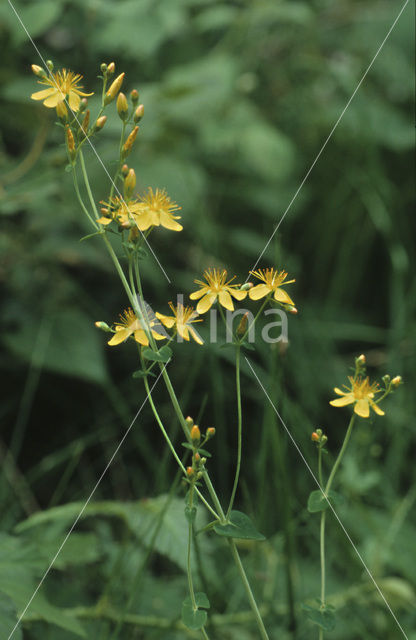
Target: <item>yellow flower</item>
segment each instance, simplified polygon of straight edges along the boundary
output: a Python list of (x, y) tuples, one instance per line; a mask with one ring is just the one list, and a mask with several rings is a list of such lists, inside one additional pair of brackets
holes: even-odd
[(119, 226), (126, 228), (134, 227), (135, 221), (134, 215), (137, 211), (137, 200), (132, 200), (127, 202), (119, 196), (115, 196), (107, 203), (103, 201), (100, 203), (105, 206), (100, 210), (104, 215), (96, 221), (103, 225), (109, 225), (114, 219)]
[[(115, 333), (108, 343), (111, 346), (117, 345), (124, 341), (132, 335), (134, 335), (134, 339), (140, 344), (144, 346), (149, 346), (149, 341), (143, 328), (139, 320), (131, 308), (124, 311), (123, 315), (120, 315), (120, 322), (115, 324)], [(151, 330), (153, 337), (158, 340), (164, 339), (167, 337), (152, 329)], [(156, 324), (154, 320), (149, 321), (150, 328)]]
[(251, 272), (254, 276), (263, 281), (264, 284), (257, 285), (250, 289), (249, 294), (250, 299), (257, 300), (262, 298), (274, 292), (274, 299), (278, 302), (295, 306), (293, 301), (287, 293), (280, 287), (295, 282), (295, 280), (285, 280), (288, 274), (283, 270), (280, 272), (272, 267), (267, 269), (261, 269)]
[(156, 317), (161, 321), (163, 325), (170, 329), (175, 326), (178, 334), (184, 339), (188, 341), (190, 340), (190, 336), (199, 344), (203, 344), (203, 340), (199, 336), (193, 327), (189, 326), (193, 323), (202, 321), (202, 319), (197, 318), (198, 315), (192, 307), (185, 307), (179, 302), (176, 307), (170, 301), (169, 304), (174, 316), (168, 316), (156, 312)]
[(80, 103), (80, 96), (90, 96), (94, 93), (84, 93), (79, 89), (83, 88), (78, 86), (82, 76), (71, 71), (64, 69), (53, 74), (49, 77), (45, 77), (38, 81), (41, 84), (49, 85), (51, 87), (32, 94), (31, 98), (35, 100), (43, 100), (43, 104), (49, 108), (55, 108), (59, 104), (64, 102), (66, 98), (72, 111), (78, 111)]
[(364, 378), (358, 377), (355, 379), (349, 375), (350, 387), (343, 385), (348, 391), (343, 391), (338, 388), (334, 388), (335, 393), (343, 397), (335, 399), (329, 402), (333, 406), (343, 406), (354, 403), (354, 412), (361, 417), (368, 418), (370, 414), (370, 406), (379, 415), (384, 415), (384, 413), (373, 400), (375, 394), (380, 392), (378, 383), (374, 383), (370, 384), (369, 377)]
[(202, 299), (198, 303), (196, 308), (197, 312), (201, 314), (207, 312), (215, 301), (218, 299), (220, 304), (228, 310), (233, 311), (234, 307), (231, 296), (240, 301), (246, 297), (247, 291), (238, 290), (240, 285), (235, 284), (231, 285), (232, 280), (234, 280), (235, 276), (230, 280), (226, 282), (227, 272), (225, 269), (214, 269), (205, 270), (204, 275), (206, 282), (199, 280), (195, 280), (195, 283), (201, 285), (202, 288), (197, 291), (189, 295), (192, 300)]
[(177, 221), (180, 217), (173, 214), (182, 208), (171, 200), (164, 189), (162, 190), (156, 189), (155, 193), (150, 186), (148, 192), (145, 196), (142, 196), (137, 204), (136, 214), (134, 218), (139, 230), (144, 231), (154, 226), (161, 226), (174, 231), (181, 231), (183, 228)]

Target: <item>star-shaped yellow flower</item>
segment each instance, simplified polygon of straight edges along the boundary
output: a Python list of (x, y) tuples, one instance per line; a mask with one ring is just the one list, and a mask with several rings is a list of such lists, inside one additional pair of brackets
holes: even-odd
[(278, 302), (295, 306), (294, 302), (287, 293), (280, 287), (295, 282), (295, 280), (285, 280), (288, 274), (283, 270), (279, 272), (279, 271), (273, 268), (268, 268), (250, 272), (254, 275), (254, 276), (263, 281), (264, 284), (257, 285), (250, 289), (249, 294), (250, 299), (255, 300), (261, 299), (273, 292), (274, 299)]
[(49, 85), (49, 88), (32, 94), (31, 98), (35, 100), (43, 100), (43, 104), (49, 108), (55, 108), (58, 104), (63, 103), (61, 106), (65, 107), (66, 113), (65, 100), (66, 98), (72, 111), (78, 112), (81, 98), (80, 96), (84, 97), (93, 95), (93, 93), (88, 93), (82, 92), (79, 83), (82, 78), (82, 76), (66, 69), (51, 74), (51, 76), (45, 76), (38, 80), (39, 84)]
[(147, 194), (139, 198), (135, 212), (134, 220), (139, 230), (144, 231), (154, 226), (161, 226), (174, 231), (180, 231), (184, 228), (176, 221), (181, 217), (173, 214), (182, 208), (171, 200), (164, 189), (159, 191), (158, 187), (155, 192), (149, 187)]
[(234, 280), (235, 276), (227, 282), (227, 271), (224, 269), (214, 269), (205, 270), (204, 274), (205, 282), (195, 279), (195, 283), (201, 285), (201, 289), (189, 295), (192, 300), (197, 300), (201, 298), (197, 305), (196, 310), (198, 313), (202, 314), (208, 311), (214, 302), (218, 299), (219, 303), (228, 310), (233, 311), (234, 307), (232, 297), (240, 301), (246, 297), (248, 291), (242, 291), (239, 289), (240, 285), (230, 283)]
[(330, 401), (331, 406), (344, 406), (350, 404), (354, 404), (354, 412), (361, 417), (368, 418), (370, 414), (370, 407), (379, 415), (384, 415), (384, 413), (373, 400), (375, 394), (380, 392), (378, 383), (374, 383), (370, 384), (369, 377), (364, 378), (358, 377), (355, 379), (349, 375), (350, 387), (343, 385), (348, 391), (343, 391), (338, 388), (334, 388), (335, 393), (343, 397)]
[(198, 315), (192, 307), (185, 307), (179, 302), (176, 307), (170, 301), (169, 304), (174, 316), (169, 316), (156, 312), (156, 317), (161, 321), (163, 325), (170, 329), (175, 326), (177, 333), (184, 339), (188, 341), (190, 340), (190, 336), (199, 344), (203, 344), (203, 341), (195, 330), (190, 324), (203, 321), (197, 317)]
[[(149, 346), (149, 341), (141, 323), (131, 308), (124, 311), (123, 315), (120, 315), (120, 322), (115, 324), (115, 333), (108, 343), (111, 346), (117, 345), (124, 341), (132, 335), (134, 335), (134, 339), (140, 344), (144, 346)], [(151, 330), (153, 337), (157, 340), (165, 339), (167, 337), (152, 329)], [(156, 324), (152, 319), (149, 323), (150, 327), (154, 326)]]

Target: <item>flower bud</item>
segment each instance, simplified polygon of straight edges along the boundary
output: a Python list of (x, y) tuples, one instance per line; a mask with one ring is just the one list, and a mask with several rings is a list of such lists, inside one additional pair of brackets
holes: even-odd
[(394, 387), (398, 387), (401, 383), (402, 385), (402, 377), (398, 375), (399, 376), (396, 376), (392, 379), (391, 384)]
[(317, 432), (313, 432), (311, 436), (311, 440), (315, 442), (319, 442), (320, 438), (320, 437)]
[(137, 90), (135, 89), (131, 91), (130, 96), (131, 99), (134, 106), (136, 105), (139, 99), (139, 94)]
[(201, 457), (199, 453), (197, 451), (194, 455), (194, 460), (197, 464), (198, 463), (201, 461)]
[(387, 374), (382, 377), (382, 380), (386, 387), (390, 384), (391, 379), (390, 375)]
[(322, 435), (321, 440), (322, 445), (325, 445), (328, 440), (328, 437), (326, 435)]
[(199, 427), (196, 425), (194, 425), (191, 430), (190, 435), (193, 444), (197, 444), (200, 442), (201, 434)]
[(97, 120), (94, 127), (94, 131), (98, 131), (102, 129), (104, 126), (107, 120), (107, 116), (102, 116), (97, 119)]
[(107, 69), (107, 76), (112, 75), (114, 74), (115, 70), (115, 64), (116, 63), (112, 62), (108, 64)]
[(44, 69), (38, 65), (32, 64), (31, 67), (33, 73), (37, 76), (43, 78), (47, 77), (47, 75)]
[(124, 193), (126, 198), (130, 198), (132, 195), (134, 191), (136, 184), (136, 175), (134, 169), (131, 168), (128, 172), (127, 176), (125, 177), (124, 184)]
[(46, 62), (46, 66), (47, 66), (50, 72), (53, 72), (54, 66), (52, 61), (51, 60), (47, 60)]
[(108, 324), (102, 321), (97, 321), (96, 323), (95, 321), (95, 326), (99, 329), (105, 332), (112, 332), (111, 328), (108, 325)]
[(118, 114), (121, 120), (124, 121), (127, 119), (128, 115), (128, 105), (126, 97), (122, 92), (120, 92), (117, 98), (117, 100), (116, 105)]
[(124, 178), (125, 177), (128, 175), (129, 169), (129, 168), (127, 164), (123, 164), (122, 169), (121, 167), (121, 172)]
[(130, 153), (138, 132), (139, 131), (139, 127), (137, 125), (129, 135), (125, 143), (122, 148), (122, 156), (125, 157)]
[(247, 291), (253, 287), (254, 286), (252, 282), (247, 282), (242, 285), (241, 284), (240, 290), (243, 291)]
[(66, 122), (67, 118), (67, 114), (68, 112), (64, 101), (60, 102), (56, 105), (56, 112), (58, 117), (62, 122)]
[(103, 74), (106, 74), (107, 70), (107, 65), (106, 63), (102, 63), (100, 66), (100, 69)]
[(212, 427), (211, 427), (207, 429), (206, 434), (207, 439), (209, 439), (215, 435), (216, 431), (216, 429)]
[(75, 142), (74, 137), (72, 131), (68, 125), (66, 128), (66, 142), (68, 151), (70, 158), (73, 162), (76, 156)]
[(133, 119), (134, 119), (134, 122), (137, 123), (141, 120), (144, 114), (144, 105), (142, 104), (136, 108)]
[(80, 113), (84, 112), (87, 107), (88, 103), (88, 102), (87, 98), (83, 97), (80, 102), (79, 111)]
[(192, 478), (193, 474), (194, 476), (194, 471), (192, 467), (188, 466), (186, 470), (186, 471), (188, 478)]
[(206, 457), (202, 457), (200, 461), (202, 467), (203, 466), (205, 465), (207, 461)]
[(114, 80), (105, 95), (104, 101), (104, 105), (107, 105), (113, 101), (119, 92), (124, 79), (125, 73), (122, 73)]
[(246, 312), (242, 317), (242, 318), (237, 328), (236, 332), (237, 336), (242, 336), (246, 333), (248, 324), (248, 320), (249, 312)]
[(287, 310), (288, 310), (288, 312), (294, 315), (298, 314), (298, 312), (297, 308), (293, 306), (289, 306)]
[(78, 131), (78, 136), (82, 139), (87, 135), (88, 131), (89, 124), (90, 118), (90, 110), (88, 109), (85, 113), (83, 120)]

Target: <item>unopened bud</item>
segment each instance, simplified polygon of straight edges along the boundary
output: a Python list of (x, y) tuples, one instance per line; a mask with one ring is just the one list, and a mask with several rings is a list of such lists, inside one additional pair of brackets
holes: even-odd
[(133, 105), (136, 105), (139, 99), (139, 92), (135, 89), (131, 91), (130, 95)]
[(134, 115), (134, 122), (137, 123), (143, 118), (144, 112), (144, 105), (142, 104), (136, 108)]
[(124, 184), (124, 193), (126, 198), (130, 198), (132, 195), (134, 191), (136, 184), (136, 175), (134, 169), (131, 168), (128, 172), (127, 176), (125, 177)]
[(47, 66), (50, 72), (53, 72), (54, 66), (53, 62), (51, 60), (47, 60), (46, 62), (46, 66)]
[(201, 433), (199, 427), (196, 425), (194, 425), (191, 430), (190, 435), (192, 441), (195, 445), (195, 443), (199, 443), (201, 437)]
[(86, 110), (83, 120), (79, 129), (78, 133), (81, 139), (85, 137), (87, 135), (88, 131), (90, 116), (90, 110)]
[(194, 471), (192, 467), (188, 466), (186, 470), (186, 471), (188, 478), (192, 478), (193, 474), (194, 476)]
[(207, 461), (206, 457), (202, 457), (200, 461), (202, 467), (203, 466), (205, 465)]
[(317, 442), (319, 442), (320, 438), (320, 437), (317, 432), (313, 432), (311, 436), (312, 441)]
[(358, 365), (362, 365), (366, 364), (366, 358), (364, 354), (361, 354), (360, 356), (356, 358), (356, 364)]
[(322, 435), (321, 440), (322, 445), (325, 445), (328, 440), (328, 437), (326, 435)]
[(31, 67), (33, 73), (37, 76), (43, 78), (47, 77), (47, 75), (44, 69), (38, 65), (32, 64)]
[(66, 140), (68, 152), (70, 157), (72, 161), (74, 160), (76, 155), (75, 142), (74, 137), (72, 131), (68, 125), (66, 128)]
[(125, 177), (128, 175), (129, 169), (129, 168), (127, 164), (123, 164), (122, 169), (121, 167), (121, 172), (124, 178)]
[(116, 63), (112, 62), (107, 65), (107, 75), (113, 75), (115, 71), (115, 64)]
[(401, 383), (402, 385), (402, 377), (400, 376), (396, 376), (392, 379), (391, 383), (393, 387), (398, 387)]
[(237, 328), (236, 332), (238, 336), (242, 336), (246, 333), (247, 329), (249, 312), (246, 312), (243, 316)]
[(201, 457), (199, 453), (197, 451), (194, 455), (194, 460), (197, 464), (198, 463), (201, 461)]
[(107, 120), (107, 116), (102, 116), (97, 119), (97, 120), (94, 127), (94, 130), (97, 131), (101, 130), (104, 126)]
[(382, 377), (382, 380), (386, 387), (390, 384), (391, 376), (387, 374)]
[(95, 321), (95, 326), (99, 329), (105, 332), (112, 332), (111, 328), (108, 325), (108, 324), (102, 321), (97, 321), (96, 323)]
[(208, 439), (213, 437), (215, 435), (216, 431), (216, 429), (212, 427), (209, 427), (206, 432), (206, 436)]
[(247, 282), (242, 285), (241, 284), (240, 290), (243, 291), (247, 291), (253, 287), (254, 286), (252, 282)]
[(112, 83), (109, 88), (105, 95), (104, 104), (107, 105), (114, 100), (120, 90), (125, 74), (126, 73), (121, 73)]
[(139, 127), (137, 125), (129, 135), (122, 149), (122, 155), (125, 157), (130, 153), (135, 140), (138, 132), (139, 131)]
[(117, 111), (119, 116), (123, 121), (127, 119), (128, 115), (128, 105), (126, 97), (122, 92), (120, 92), (117, 98), (116, 107), (117, 107)]
[(68, 112), (64, 101), (60, 102), (56, 105), (56, 111), (57, 115), (61, 121), (66, 122), (67, 118), (67, 114)]
[(106, 74), (107, 70), (107, 65), (106, 63), (102, 63), (100, 66), (100, 69), (103, 74)]
[(298, 314), (298, 312), (297, 308), (293, 306), (289, 306), (288, 311), (289, 313), (294, 315)]
[(82, 113), (86, 109), (88, 105), (88, 101), (85, 97), (81, 99), (80, 103), (79, 112)]

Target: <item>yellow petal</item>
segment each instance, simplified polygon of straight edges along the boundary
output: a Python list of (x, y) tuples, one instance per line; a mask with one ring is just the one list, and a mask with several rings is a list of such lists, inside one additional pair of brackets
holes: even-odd
[(183, 228), (173, 217), (168, 214), (164, 212), (160, 212), (160, 222), (162, 226), (168, 229), (175, 231), (181, 231)]
[(267, 285), (263, 284), (260, 284), (253, 287), (253, 288), (249, 290), (249, 295), (250, 299), (255, 300), (261, 299), (269, 294), (271, 290)]
[(246, 296), (247, 295), (247, 291), (242, 291), (233, 289), (229, 289), (230, 294), (236, 299), (239, 301), (243, 300)]
[(196, 300), (207, 294), (207, 292), (210, 290), (206, 287), (203, 287), (203, 288), (197, 291), (190, 294), (190, 299), (195, 300)]
[(345, 397), (335, 399), (331, 401), (330, 400), (330, 405), (340, 407), (338, 406), (343, 406), (354, 403), (355, 401), (354, 394), (350, 393), (343, 396)]
[(190, 340), (189, 336), (189, 332), (187, 327), (185, 326), (179, 326), (177, 327), (178, 333), (184, 340), (188, 341)]
[(112, 221), (112, 219), (103, 216), (98, 219), (97, 218), (97, 223), (98, 222), (103, 225), (107, 225), (111, 223)]
[(218, 295), (220, 304), (228, 310), (232, 311), (234, 310), (234, 306), (230, 295), (227, 290), (221, 290)]
[(70, 108), (74, 111), (78, 111), (80, 103), (80, 98), (74, 91), (70, 91), (68, 100)]
[(147, 337), (143, 329), (139, 329), (139, 330), (134, 331), (134, 339), (139, 343), (144, 346), (148, 346), (149, 342)]
[(381, 410), (377, 404), (370, 400), (371, 401), (369, 401), (372, 408), (378, 415), (385, 415), (385, 412)]
[(119, 329), (110, 340), (107, 345), (113, 346), (117, 345), (124, 341), (131, 335), (131, 331), (128, 329)]
[(194, 329), (193, 327), (189, 327), (189, 330), (190, 334), (195, 341), (196, 342), (201, 345), (203, 344), (203, 341)]
[(31, 95), (31, 98), (35, 100), (43, 100), (47, 98), (54, 93), (55, 93), (56, 89), (52, 88), (47, 89), (36, 92)]
[(139, 229), (139, 230), (144, 231), (148, 229), (152, 226), (154, 225), (151, 214), (149, 213), (146, 213), (142, 214), (135, 214), (134, 217), (134, 221)]
[(199, 301), (197, 306), (196, 309), (199, 314), (202, 314), (208, 311), (217, 298), (217, 294), (213, 293), (211, 293), (206, 295)]
[(354, 409), (354, 412), (361, 417), (365, 418), (369, 418), (370, 412), (369, 403), (367, 399), (361, 399), (356, 402)]
[(344, 392), (338, 388), (336, 388), (338, 387), (334, 388), (334, 392), (338, 394), (339, 395), (346, 395), (346, 392)]
[(294, 302), (293, 301), (287, 293), (287, 292), (280, 288), (277, 288), (274, 293), (274, 297), (277, 302), (282, 302), (286, 304), (289, 304), (294, 306)]
[(60, 91), (57, 90), (45, 100), (43, 104), (47, 107), (50, 108), (54, 108), (56, 107), (58, 103), (63, 102), (65, 97)]
[(174, 326), (175, 322), (175, 317), (167, 316), (158, 312), (154, 313), (158, 319), (168, 328), (172, 328)]
[(153, 336), (156, 340), (161, 340), (166, 339), (167, 336), (165, 335), (163, 335), (152, 329), (151, 331)]

